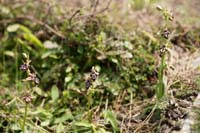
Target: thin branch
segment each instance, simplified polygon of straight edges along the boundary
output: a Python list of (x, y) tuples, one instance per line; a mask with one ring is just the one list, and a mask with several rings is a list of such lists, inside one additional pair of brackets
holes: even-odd
[(25, 16), (24, 18), (35, 22), (43, 26), (53, 33), (60, 37), (60, 38), (64, 39), (65, 37), (63, 34), (58, 31), (57, 31), (51, 27), (47, 24), (37, 19), (32, 17), (33, 16)]
[(79, 18), (77, 19), (90, 18), (88, 17), (93, 17), (99, 14), (104, 12), (109, 9), (110, 5), (112, 1), (113, 0), (109, 0), (106, 6), (100, 10), (95, 12), (93, 12), (89, 14), (77, 17)]

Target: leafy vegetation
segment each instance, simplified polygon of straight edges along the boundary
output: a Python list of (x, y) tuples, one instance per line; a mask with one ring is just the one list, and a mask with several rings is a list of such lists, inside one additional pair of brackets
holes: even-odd
[[(97, 133), (118, 132), (134, 132), (143, 130), (146, 121), (154, 121), (156, 126), (152, 131), (161, 131), (162, 122), (158, 123), (164, 119), (163, 110), (168, 109), (167, 100), (160, 103), (158, 107), (154, 99), (155, 93), (158, 100), (168, 95), (165, 78), (169, 65), (167, 61), (169, 53), (159, 54), (163, 47), (171, 49), (173, 45), (180, 47), (186, 51), (193, 51), (199, 47), (200, 41), (199, 30), (200, 28), (198, 23), (191, 28), (186, 29), (183, 25), (187, 23), (177, 19), (176, 22), (167, 22), (173, 19), (170, 11), (160, 6), (158, 8), (162, 13), (161, 16), (154, 5), (163, 2), (156, 0), (131, 0), (123, 5), (116, 1), (112, 2), (108, 1), (104, 3), (98, 0), (84, 2), (46, 1), (23, 0), (23, 1), (14, 0), (12, 1), (1, 1), (0, 6), (0, 95), (1, 104), (0, 107), (0, 132), (93, 132)], [(140, 17), (145, 21), (149, 12), (154, 17), (159, 20), (162, 24), (158, 25), (156, 21), (147, 23), (142, 26), (139, 23), (132, 21), (131, 12), (141, 12), (143, 16)], [(125, 12), (127, 21), (116, 17), (114, 9), (123, 9), (119, 5), (129, 7)], [(137, 113), (138, 108), (141, 112), (136, 121), (132, 116)], [(181, 85), (173, 84), (169, 87), (179, 88), (184, 83), (180, 82)], [(63, 4), (71, 4), (72, 8), (66, 9)], [(134, 105), (141, 102), (144, 102), (139, 105)], [(135, 123), (130, 126), (131, 121)], [(198, 21), (191, 18), (191, 21)], [(165, 19), (160, 19), (162, 15)]]

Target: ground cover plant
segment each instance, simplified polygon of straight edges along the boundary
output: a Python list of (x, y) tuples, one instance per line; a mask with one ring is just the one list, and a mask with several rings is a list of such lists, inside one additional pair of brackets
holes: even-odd
[[(102, 0), (88, 0), (80, 1), (76, 0), (72, 1), (64, 0), (58, 1), (52, 0), (48, 1), (44, 0), (0, 0), (0, 98), (1, 102), (0, 107), (0, 132), (42, 132), (46, 133), (53, 132), (79, 133), (92, 132), (98, 133), (117, 132), (125, 133), (138, 132), (169, 132), (181, 130), (185, 119), (189, 116), (189, 112), (188, 107), (191, 107), (199, 92), (199, 70), (198, 54), (200, 43), (200, 26), (198, 0), (192, 2), (177, 0), (132, 0), (128, 1)], [(198, 120), (191, 130), (199, 132)]]

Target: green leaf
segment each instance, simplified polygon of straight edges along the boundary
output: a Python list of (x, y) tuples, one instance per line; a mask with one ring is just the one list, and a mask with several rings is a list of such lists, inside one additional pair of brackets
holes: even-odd
[(84, 51), (83, 46), (79, 46), (77, 50), (77, 51), (79, 54), (83, 54)]
[(23, 32), (28, 34), (32, 34), (31, 30), (28, 28), (22, 25), (19, 26), (21, 27), (19, 27), (22, 32), (23, 30)]
[(56, 85), (54, 85), (51, 89), (51, 96), (53, 101), (55, 102), (59, 97), (59, 91)]
[(112, 125), (113, 129), (115, 132), (119, 131), (118, 124), (115, 114), (111, 111), (109, 110), (105, 110), (104, 113), (104, 119)]
[(42, 89), (38, 87), (34, 87), (33, 89), (38, 95), (42, 96), (43, 94), (43, 93)]
[(118, 64), (118, 60), (115, 58), (111, 58), (111, 60), (113, 63)]
[(41, 58), (44, 59), (48, 57), (56, 59), (58, 58), (55, 51), (47, 51), (43, 53)]
[(76, 127), (75, 126), (76, 132), (80, 133), (84, 133), (82, 132), (87, 133), (96, 133), (96, 126), (93, 124), (86, 121), (78, 121), (80, 122), (75, 122), (74, 124)]
[(99, 128), (99, 130), (98, 128), (96, 132), (93, 133), (112, 133), (107, 131), (103, 128)]
[(14, 123), (10, 125), (10, 129), (14, 132), (16, 130), (20, 130), (21, 129), (19, 123)]
[(44, 42), (44, 44), (45, 48), (50, 49), (58, 48), (60, 46), (55, 42), (53, 42), (48, 40)]
[(65, 71), (67, 73), (71, 72), (72, 70), (72, 66), (68, 66)]
[(44, 126), (48, 126), (50, 124), (50, 120), (46, 120), (40, 123), (42, 124), (39, 125)]
[(83, 127), (92, 128), (92, 124), (88, 122), (83, 121), (81, 122), (75, 122), (75, 125), (78, 126)]
[(15, 32), (19, 29), (20, 25), (18, 24), (12, 24), (14, 25), (10, 25), (7, 27), (7, 31), (10, 32)]
[(67, 112), (60, 117), (59, 117), (55, 119), (54, 123), (60, 123), (64, 122), (68, 120), (73, 120), (74, 117), (73, 116), (69, 110)]
[(43, 49), (45, 48), (41, 41), (30, 31), (32, 30), (28, 30), (30, 29), (22, 25), (18, 24), (12, 24), (14, 25), (10, 25), (7, 27), (7, 31), (10, 32), (16, 32), (20, 30), (20, 31), (22, 31), (17, 34), (22, 34), (25, 40), (28, 40), (26, 41), (30, 42), (38, 48), (42, 48)]
[(65, 77), (65, 83), (67, 83), (71, 81), (72, 79), (71, 75), (67, 75), (69, 76)]
[(125, 59), (129, 59), (133, 58), (133, 57), (132, 53), (128, 52), (125, 53), (120, 56)]
[(44, 48), (43, 44), (41, 42), (36, 36), (31, 33), (24, 33), (23, 36), (26, 40), (30, 42), (37, 47), (42, 48)]
[(30, 52), (28, 53), (33, 53), (35, 55), (39, 54), (38, 53), (38, 51), (34, 49), (28, 45), (27, 45), (26, 41), (25, 41), (20, 38), (16, 38), (17, 43), (20, 43), (18, 44), (23, 45), (21, 46)]
[(51, 119), (53, 117), (52, 113), (49, 112), (49, 110), (45, 110), (44, 108), (38, 107), (35, 111), (31, 111), (30, 114), (34, 116), (41, 117), (39, 118), (44, 118), (47, 119), (45, 118)]
[(65, 128), (63, 124), (62, 123), (58, 123), (60, 124), (56, 127), (56, 133), (63, 133), (63, 132)]
[(12, 57), (15, 57), (15, 53), (12, 51), (5, 51), (4, 54), (5, 55)]

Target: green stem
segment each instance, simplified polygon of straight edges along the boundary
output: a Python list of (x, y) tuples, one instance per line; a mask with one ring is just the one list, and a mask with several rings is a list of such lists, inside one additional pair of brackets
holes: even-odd
[[(6, 73), (6, 69), (5, 58), (5, 53), (3, 52), (3, 72)], [(6, 50), (2, 50), (4, 51)]]
[(93, 88), (91, 86), (87, 91), (87, 95), (86, 96), (88, 104), (88, 109), (89, 111), (91, 107), (93, 102), (92, 94), (93, 92)]
[(15, 57), (16, 55), (15, 64), (15, 70), (16, 68), (15, 73), (15, 81), (16, 89), (18, 89), (18, 68), (19, 70), (18, 65), (18, 54), (17, 56), (18, 52), (17, 54), (18, 45), (16, 43), (15, 52)]
[(25, 129), (26, 119), (27, 115), (28, 105), (26, 102), (25, 111), (24, 118), (22, 127), (23, 133), (25, 133)]
[(165, 58), (165, 54), (163, 54), (161, 61), (160, 72), (161, 76), (160, 74), (160, 82), (163, 82), (164, 68), (165, 63), (164, 62)]
[(158, 76), (159, 80), (157, 91), (157, 96), (158, 100), (162, 100), (161, 99), (164, 95), (164, 87), (165, 89), (163, 79), (164, 75), (165, 65), (165, 54), (163, 54), (161, 59), (161, 63), (159, 69), (159, 75), (158, 73), (159, 78)]

